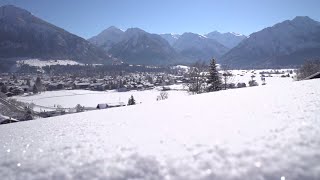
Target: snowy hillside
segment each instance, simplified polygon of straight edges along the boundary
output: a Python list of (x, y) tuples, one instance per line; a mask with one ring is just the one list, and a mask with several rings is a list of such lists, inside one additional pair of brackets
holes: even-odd
[(26, 60), (21, 60), (17, 61), (17, 65), (20, 66), (25, 64), (26, 65), (38, 67), (41, 67), (55, 65), (82, 65), (82, 64), (72, 60), (46, 60), (32, 59), (28, 59)]
[(170, 99), (152, 104), (145, 104), (69, 115), (46, 119), (0, 126), (0, 177), (7, 179), (118, 179), (185, 180), (189, 179), (198, 180), (222, 179), (227, 180), (253, 179), (268, 180), (315, 180), (320, 178), (320, 143), (319, 139), (320, 129), (320, 80), (315, 80), (287, 83), (280, 86), (263, 86), (217, 92), (191, 96), (184, 96), (179, 99)]
[(296, 18), (278, 23), (273, 26), (251, 34), (250, 37), (244, 40), (238, 45), (232, 49), (220, 59), (220, 63), (225, 64), (229, 64), (235, 67), (240, 67), (244, 68), (249, 67), (283, 67), (303, 64), (305, 60), (314, 59), (320, 57), (320, 22), (314, 20), (308, 17), (298, 16)]

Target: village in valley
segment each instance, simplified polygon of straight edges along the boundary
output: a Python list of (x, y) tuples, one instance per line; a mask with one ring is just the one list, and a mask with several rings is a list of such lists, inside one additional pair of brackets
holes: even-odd
[[(143, 71), (134, 72), (136, 67), (130, 66), (131, 68), (118, 71), (104, 71), (92, 66), (87, 67), (75, 65), (60, 66), (46, 66), (40, 67), (25, 65), (16, 73), (2, 73), (0, 76), (1, 100), (6, 102), (7, 106), (1, 104), (3, 117), (2, 123), (23, 121), (62, 115), (86, 111), (118, 107), (130, 105), (132, 99), (137, 103), (148, 103), (161, 100), (205, 92), (207, 84), (207, 69), (203, 69), (203, 72), (196, 72), (195, 69), (200, 69), (199, 67), (191, 66), (184, 66), (180, 65), (167, 67), (158, 67), (138, 66), (138, 68), (143, 68)], [(296, 70), (292, 69), (241, 70), (230, 70), (220, 68), (219, 73), (223, 83), (222, 89), (226, 90), (230, 89), (272, 84), (278, 85), (284, 82), (293, 81), (296, 77)], [(86, 70), (81, 73), (70, 70), (66, 73), (54, 73), (53, 69), (59, 72), (59, 69), (67, 68), (72, 69), (77, 66)], [(97, 69), (96, 73), (88, 73), (93, 69)], [(195, 89), (195, 84), (200, 87)]]

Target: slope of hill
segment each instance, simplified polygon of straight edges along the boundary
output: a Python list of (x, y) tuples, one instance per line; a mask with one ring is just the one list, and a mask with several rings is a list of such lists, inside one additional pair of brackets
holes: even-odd
[(168, 41), (168, 42), (171, 46), (179, 39), (181, 35), (177, 34), (174, 34), (169, 33), (165, 34), (160, 34), (161, 37)]
[(225, 91), (184, 97), (179, 100), (169, 100), (146, 104), (76, 114), (0, 126), (0, 177), (7, 179), (117, 179), (170, 179), (174, 180), (183, 179), (200, 179), (204, 180), (219, 179), (237, 180), (242, 179), (290, 179), (294, 180), (305, 179), (319, 179), (320, 144), (318, 135), (320, 131), (320, 85), (319, 80), (312, 80), (292, 83), (281, 86), (264, 86)]
[(292, 20), (288, 20), (270, 27), (264, 29), (258, 32), (251, 34), (249, 38), (245, 40), (222, 57), (220, 63), (229, 65), (235, 67), (268, 67), (289, 66), (302, 64), (305, 60), (320, 57), (320, 23), (311, 19), (308, 17), (297, 17)]
[(213, 39), (220, 43), (226, 47), (230, 48), (230, 49), (236, 46), (242, 41), (247, 38), (245, 35), (243, 35), (235, 33), (228, 32), (226, 33), (221, 33), (217, 31), (213, 31), (213, 32), (206, 34), (205, 36), (211, 39)]
[(44, 21), (34, 16), (29, 12), (23, 9), (11, 5), (8, 5), (0, 7), (0, 59), (17, 58), (32, 58), (55, 59), (69, 59), (89, 63), (105, 63), (110, 62), (110, 58), (103, 50), (92, 45), (87, 41), (62, 29)]
[(88, 41), (99, 47), (101, 47), (106, 51), (108, 51), (111, 47), (117, 43), (118, 43), (122, 40), (124, 33), (123, 31), (113, 26), (111, 26), (96, 36), (92, 37), (93, 38), (88, 39)]
[(113, 46), (108, 52), (115, 57), (123, 59), (123, 61), (132, 64), (152, 64), (156, 65), (171, 64), (175, 63), (176, 58), (177, 59), (178, 55), (168, 42), (159, 35), (155, 34), (151, 34), (137, 28), (131, 28), (126, 30), (121, 41)]
[(225, 54), (229, 49), (224, 46), (216, 41), (197, 34), (191, 33), (184, 33), (174, 44), (173, 46), (177, 52), (178, 52), (184, 57), (188, 58), (189, 60), (194, 62), (198, 60), (208, 61), (212, 58), (218, 58)]

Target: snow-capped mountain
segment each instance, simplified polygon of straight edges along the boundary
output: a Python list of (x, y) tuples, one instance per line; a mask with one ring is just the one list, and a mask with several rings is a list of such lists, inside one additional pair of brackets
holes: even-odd
[(101, 47), (107, 51), (115, 44), (120, 42), (121, 41), (124, 34), (125, 33), (121, 30), (113, 26), (110, 27), (103, 31), (99, 34), (98, 35), (93, 37), (87, 40), (89, 41), (95, 45)]
[(250, 37), (244, 40), (237, 46), (224, 55), (221, 60), (221, 63), (236, 67), (268, 67), (283, 66), (298, 65), (302, 64), (305, 60), (320, 57), (320, 23), (308, 17), (297, 17), (292, 20), (287, 20), (270, 27), (264, 29), (258, 32), (251, 34)]
[(164, 34), (160, 34), (161, 37), (168, 41), (171, 46), (179, 39), (181, 35), (177, 34), (168, 33)]
[(45, 59), (67, 59), (90, 63), (107, 63), (111, 59), (103, 50), (92, 45), (88, 41), (40, 19), (34, 16), (29, 12), (23, 9), (11, 5), (8, 5), (0, 7), (0, 58), (4, 59), (9, 58), (19, 58), (23, 57)]
[(190, 62), (194, 62), (198, 60), (208, 61), (212, 58), (218, 58), (225, 54), (229, 49), (218, 42), (214, 40), (201, 35), (196, 34), (192, 33), (184, 33), (173, 45), (176, 51), (177, 51), (184, 57), (188, 58)]
[(229, 48), (232, 48), (236, 46), (243, 40), (247, 38), (245, 35), (240, 34), (232, 32), (222, 33), (221, 33), (217, 31), (213, 31), (213, 32), (206, 34), (205, 36), (211, 39), (213, 39), (220, 43)]
[(155, 34), (151, 34), (142, 30), (138, 28), (130, 28), (124, 32), (122, 39), (120, 42), (113, 45), (108, 52), (115, 57), (123, 59), (123, 61), (132, 64), (167, 64), (174, 63), (178, 56), (178, 55), (168, 42), (159, 35)]

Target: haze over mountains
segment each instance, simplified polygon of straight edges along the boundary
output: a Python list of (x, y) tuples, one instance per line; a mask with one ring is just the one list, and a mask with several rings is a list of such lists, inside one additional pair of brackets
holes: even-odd
[(84, 39), (68, 32), (62, 29), (44, 21), (34, 16), (29, 12), (23, 9), (10, 5), (0, 7), (0, 58), (4, 59), (7, 58), (30, 58), (53, 59), (69, 59), (89, 63), (105, 63), (110, 62), (110, 57), (101, 49), (94, 46)]
[(320, 57), (320, 23), (308, 17), (297, 17), (292, 20), (288, 20), (254, 33), (247, 37), (243, 35), (235, 33), (220, 33), (216, 31), (203, 35), (196, 34), (190, 32), (182, 34), (152, 34), (138, 28), (133, 28), (123, 31), (113, 26), (103, 31), (99, 34), (87, 40), (79, 37), (34, 16), (30, 12), (14, 6), (8, 5), (0, 7), (0, 59), (32, 58), (47, 59), (68, 59), (88, 63), (99, 63), (104, 64), (119, 59), (128, 64), (162, 65), (177, 64), (189, 64), (199, 60), (208, 61), (212, 58), (216, 58), (219, 63), (238, 68), (259, 67), (278, 67), (300, 65), (306, 60)]

